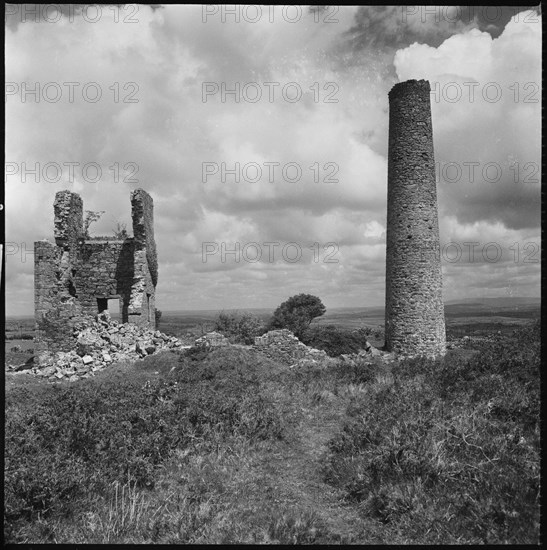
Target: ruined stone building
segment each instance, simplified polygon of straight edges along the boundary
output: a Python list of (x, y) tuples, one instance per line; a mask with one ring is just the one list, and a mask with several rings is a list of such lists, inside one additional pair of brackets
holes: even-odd
[(141, 188), (131, 192), (133, 236), (120, 240), (115, 237), (89, 238), (84, 234), (83, 203), (80, 196), (67, 190), (57, 192), (54, 203), (54, 231), (55, 243), (40, 241), (34, 243), (35, 275), (35, 315), (38, 348), (68, 351), (73, 344), (71, 340), (74, 324), (108, 309), (115, 311), (118, 307), (122, 321), (155, 329), (155, 288), (157, 284), (158, 270), (153, 224), (153, 201), (150, 195)]
[(429, 356), (443, 355), (446, 350), (444, 307), (442, 296), (442, 281), (433, 141), (429, 82), (425, 80), (410, 80), (394, 85), (389, 94), (388, 210), (387, 215), (386, 282), (386, 308), (385, 317), (386, 349), (408, 355), (423, 354)]

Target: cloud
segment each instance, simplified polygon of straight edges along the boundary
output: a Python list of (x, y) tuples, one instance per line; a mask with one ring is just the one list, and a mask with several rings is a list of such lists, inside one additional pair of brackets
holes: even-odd
[[(310, 292), (319, 295), (328, 307), (384, 304), (387, 175), (388, 91), (398, 78), (427, 78), (440, 84), (499, 81), (504, 93), (502, 102), (432, 102), (436, 157), (440, 165), (439, 197), (441, 229), (455, 239), (463, 233), (486, 231), (477, 222), (521, 240), (539, 235), (539, 184), (523, 181), (534, 177), (529, 162), (539, 162), (539, 104), (512, 101), (508, 87), (518, 81), (522, 99), (533, 90), (523, 86), (539, 78), (540, 27), (525, 23), (525, 14), (507, 24), (497, 39), (482, 31), (483, 19), (449, 14), (455, 22), (424, 23), (416, 16), (403, 21), (399, 8), (302, 8), (300, 21), (290, 24), (282, 7), (261, 7), (263, 15), (255, 24), (218, 12), (205, 18), (202, 6), (166, 6), (160, 10), (139, 4), (135, 23), (123, 22), (127, 11), (102, 8), (100, 21), (91, 24), (81, 15), (65, 15), (56, 23), (21, 21), (10, 15), (6, 30), (6, 80), (18, 87), (6, 100), (6, 159), (18, 171), (6, 178), (6, 229), (8, 241), (30, 244), (53, 233), (53, 199), (57, 190), (69, 189), (82, 194), (85, 209), (107, 211), (92, 227), (94, 234), (109, 234), (118, 220), (130, 224), (130, 190), (141, 186), (153, 195), (159, 263), (158, 307), (165, 310), (234, 307), (274, 307), (293, 293)], [(32, 313), (33, 303), (31, 254), (24, 263), (18, 253), (7, 257), (7, 313)], [(443, 180), (443, 166), (475, 160), (483, 164), (496, 161), (504, 170), (499, 182), (453, 183)], [(259, 262), (235, 261), (235, 256), (221, 257), (221, 242), (229, 249), (257, 242), (264, 248)], [(283, 246), (298, 243), (303, 257), (294, 264), (282, 257)], [(42, 170), (50, 162), (64, 167), (59, 181), (48, 181)], [(449, 267), (450, 288), (461, 289), (468, 274)], [(103, 170), (99, 182), (91, 182), (83, 167), (95, 163)], [(220, 251), (203, 262), (203, 243), (217, 243)], [(62, 89), (60, 101), (49, 101), (42, 96), (46, 83), (50, 94)], [(494, 266), (486, 264), (476, 287), (486, 284)], [(526, 292), (538, 292), (533, 274), (526, 274)], [(38, 183), (30, 171), (23, 183), (23, 162), (31, 171), (39, 163)], [(267, 242), (279, 243), (272, 262), (264, 247)], [(203, 182), (204, 162), (219, 169)], [(522, 182), (512, 182), (514, 162), (518, 162)], [(41, 84), (38, 98), (20, 91)], [(103, 94), (95, 103), (88, 99), (98, 88)], [(73, 178), (64, 163), (76, 163)], [(217, 92), (204, 97), (204, 84)], [(68, 94), (70, 81), (74, 82), (72, 102)], [(258, 165), (261, 177), (250, 182)], [(229, 173), (237, 168), (239, 182)], [(329, 254), (339, 262), (325, 262)], [(257, 90), (263, 95), (253, 103)], [(239, 94), (222, 93), (239, 89)]]
[(467, 10), (457, 12), (450, 6), (363, 6), (358, 9), (355, 18), (355, 24), (347, 33), (354, 47), (359, 49), (363, 48), (367, 49), (374, 48), (384, 49), (405, 46), (415, 41), (420, 41), (437, 44), (453, 34), (462, 32), (477, 25), (476, 17)]
[(439, 177), (439, 202), (441, 215), (450, 212), (467, 224), (482, 219), (501, 222), (508, 227), (516, 229), (538, 227), (540, 222), (539, 190), (540, 174), (540, 107), (541, 61), (537, 54), (541, 49), (541, 28), (539, 23), (528, 23), (525, 11), (510, 21), (501, 35), (494, 40), (488, 33), (474, 29), (448, 38), (438, 48), (416, 43), (396, 52), (394, 63), (399, 79), (426, 78), (431, 82), (435, 148)]

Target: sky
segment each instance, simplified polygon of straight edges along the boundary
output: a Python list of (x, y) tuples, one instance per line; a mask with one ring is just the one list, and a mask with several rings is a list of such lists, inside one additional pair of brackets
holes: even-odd
[(5, 55), (6, 160), (5, 175), (6, 275), (6, 315), (33, 315), (33, 241), (53, 238), (53, 203), (56, 191), (68, 189), (81, 195), (85, 210), (106, 211), (90, 228), (91, 235), (112, 235), (117, 222), (131, 230), (129, 191), (142, 187), (152, 196), (159, 269), (156, 304), (160, 310), (274, 308), (291, 296), (302, 292), (319, 296), (327, 308), (381, 306), (385, 298), (385, 239), (387, 195), (388, 91), (398, 82), (416, 78), (430, 80), (438, 199), (444, 301), (470, 297), (540, 296), (540, 224), (541, 16), (536, 8), (380, 6), (332, 7), (182, 5), (62, 6), (7, 5)]

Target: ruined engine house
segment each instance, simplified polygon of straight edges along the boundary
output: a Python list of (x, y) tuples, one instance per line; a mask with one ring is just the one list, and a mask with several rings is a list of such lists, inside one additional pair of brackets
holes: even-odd
[(54, 204), (54, 243), (45, 240), (34, 243), (35, 305), (35, 316), (38, 344), (51, 350), (69, 350), (72, 345), (72, 334), (74, 325), (109, 309), (113, 311), (119, 307), (121, 321), (155, 329), (155, 291), (158, 275), (158, 268), (153, 225), (153, 201), (150, 195), (141, 188), (131, 192), (132, 223), (134, 236), (121, 240), (114, 237), (89, 238), (84, 233), (83, 202), (80, 196), (67, 190), (56, 192)]

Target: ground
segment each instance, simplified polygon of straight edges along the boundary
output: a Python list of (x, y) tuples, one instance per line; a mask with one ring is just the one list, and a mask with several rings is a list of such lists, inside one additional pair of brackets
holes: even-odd
[[(242, 347), (218, 350), (187, 358), (175, 353), (166, 353), (107, 369), (91, 380), (53, 384), (20, 372), (6, 375), (6, 470), (5, 537), (7, 542), (122, 543), (432, 543), (436, 542), (529, 543), (537, 540), (539, 511), (533, 497), (539, 478), (539, 380), (534, 373), (537, 343), (512, 340), (514, 330), (531, 319), (508, 317), (488, 323), (486, 316), (477, 328), (476, 316), (467, 324), (448, 320), (448, 334), (479, 331), (464, 347), (450, 351), (440, 379), (419, 372), (437, 366), (409, 362), (408, 373), (391, 372), (390, 365), (343, 367), (333, 361), (290, 368)], [(435, 407), (444, 407), (442, 426), (436, 424)], [(470, 388), (462, 393), (461, 381), (465, 379)]]

